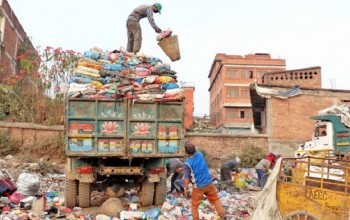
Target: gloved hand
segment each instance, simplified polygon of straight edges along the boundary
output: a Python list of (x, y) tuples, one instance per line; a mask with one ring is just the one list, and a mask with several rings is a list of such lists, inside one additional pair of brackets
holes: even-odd
[(163, 31), (159, 28), (158, 27), (155, 31), (157, 32), (155, 33), (161, 33)]

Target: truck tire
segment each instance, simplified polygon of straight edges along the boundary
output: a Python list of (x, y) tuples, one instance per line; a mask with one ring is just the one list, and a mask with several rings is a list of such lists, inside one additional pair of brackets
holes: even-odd
[(295, 211), (289, 214), (285, 217), (284, 216), (283, 220), (298, 220), (302, 219), (309, 220), (320, 220), (317, 216), (313, 215), (313, 214), (306, 211)]
[(85, 183), (79, 182), (79, 194), (78, 199), (79, 207), (85, 208), (90, 207), (91, 194), (91, 190), (90, 183)]
[(70, 180), (66, 178), (65, 181), (65, 205), (68, 207), (72, 208), (76, 206), (77, 204), (77, 197), (78, 193), (77, 186), (77, 181), (75, 180)]
[(139, 201), (140, 202), (142, 206), (149, 206), (153, 204), (154, 192), (155, 192), (154, 187), (154, 183), (147, 181), (146, 181), (142, 183), (142, 186), (140, 194)]
[(154, 205), (162, 205), (164, 203), (166, 196), (167, 191), (166, 184), (166, 179), (163, 179), (163, 178), (157, 183), (156, 184), (155, 190)]

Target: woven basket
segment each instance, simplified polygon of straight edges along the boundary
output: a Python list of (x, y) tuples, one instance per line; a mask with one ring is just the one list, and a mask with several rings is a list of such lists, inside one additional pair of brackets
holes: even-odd
[(158, 44), (169, 58), (173, 61), (179, 60), (181, 58), (180, 56), (180, 52), (179, 48), (178, 39), (177, 35), (175, 35), (165, 38), (158, 42)]
[(124, 209), (122, 202), (117, 198), (109, 198), (108, 200), (103, 203), (100, 207), (99, 213), (109, 216), (119, 216), (120, 212)]

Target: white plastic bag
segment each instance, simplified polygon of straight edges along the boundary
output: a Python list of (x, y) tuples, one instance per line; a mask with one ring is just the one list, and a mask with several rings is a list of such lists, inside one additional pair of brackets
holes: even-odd
[(35, 174), (25, 173), (21, 173), (17, 181), (17, 192), (19, 192), (26, 196), (34, 196), (38, 195), (39, 190), (40, 186), (40, 178), (39, 176)]

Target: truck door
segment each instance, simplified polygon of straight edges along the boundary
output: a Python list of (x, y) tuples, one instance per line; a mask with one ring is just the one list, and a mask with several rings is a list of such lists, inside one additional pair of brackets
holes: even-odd
[(319, 123), (315, 128), (314, 136), (313, 140), (315, 148), (316, 149), (331, 149), (333, 148), (332, 143), (332, 131), (331, 126), (333, 126), (329, 123)]

